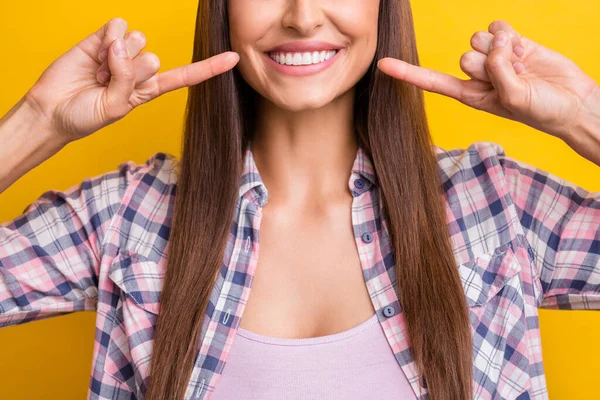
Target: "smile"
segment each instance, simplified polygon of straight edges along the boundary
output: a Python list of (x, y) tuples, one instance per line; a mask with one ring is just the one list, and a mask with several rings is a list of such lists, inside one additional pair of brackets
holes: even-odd
[(298, 76), (304, 76), (316, 74), (327, 69), (339, 59), (344, 52), (344, 48), (336, 50), (325, 50), (302, 52), (284, 52), (278, 51), (263, 53), (267, 64), (271, 66), (274, 70), (285, 75)]
[(275, 52), (269, 53), (269, 57), (279, 64), (286, 65), (308, 65), (321, 63), (326, 61), (333, 57), (337, 52), (337, 50), (320, 50), (322, 51), (302, 52)]

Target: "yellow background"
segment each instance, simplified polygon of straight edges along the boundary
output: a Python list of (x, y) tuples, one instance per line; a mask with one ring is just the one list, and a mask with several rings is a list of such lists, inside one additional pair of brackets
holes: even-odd
[[(86, 2), (72, 0), (15, 2), (1, 0), (0, 8), (0, 115), (4, 115), (22, 96), (49, 64), (87, 35), (113, 17), (120, 16), (129, 23), (129, 29), (142, 30), (147, 38), (147, 50), (160, 56), (162, 72), (191, 61), (196, 4), (194, 0), (163, 2), (154, 0)], [(470, 37), (478, 30), (485, 30), (493, 19), (505, 19), (522, 34), (569, 57), (600, 83), (600, 3), (596, 0), (480, 1), (470, 0), (412, 0), (421, 65), (467, 79), (458, 66), (460, 55), (470, 49)], [(53, 157), (25, 175), (0, 196), (0, 221), (12, 219), (45, 190), (68, 188), (86, 178), (112, 170), (123, 160), (145, 161), (153, 152), (164, 151), (179, 156), (183, 113), (187, 92), (179, 89), (136, 109), (124, 119), (82, 140), (70, 144)], [(87, 311), (0, 329), (0, 396), (4, 399), (85, 399), (90, 374), (95, 314)], [(507, 154), (551, 172), (593, 191), (600, 191), (600, 167), (584, 159), (558, 139), (523, 125), (472, 109), (454, 100), (426, 92), (427, 111), (435, 143), (445, 148), (464, 148), (474, 141), (486, 140), (503, 144)], [(600, 374), (600, 313), (585, 311), (559, 311), (539, 310), (546, 374), (551, 400), (599, 398), (596, 382)]]

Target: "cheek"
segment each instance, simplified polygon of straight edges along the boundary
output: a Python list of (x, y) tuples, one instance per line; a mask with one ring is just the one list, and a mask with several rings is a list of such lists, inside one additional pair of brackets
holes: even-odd
[(230, 38), (232, 45), (232, 50), (241, 49), (261, 43), (275, 30), (280, 23), (284, 5), (288, 0), (229, 0), (228, 11), (228, 17)]
[(231, 50), (235, 51), (239, 53), (247, 46), (253, 33), (252, 30), (252, 26), (243, 18), (235, 16), (232, 18), (230, 18), (229, 27), (229, 31), (231, 46)]
[[(279, 18), (278, 9), (274, 5), (267, 7), (263, 4), (267, 1), (259, 0), (230, 0), (228, 11), (229, 25), (229, 32), (231, 45), (231, 49), (240, 55), (240, 60), (236, 66), (243, 78), (247, 81), (254, 81), (259, 78), (255, 75), (260, 75), (263, 68), (259, 68), (263, 62), (260, 58), (261, 54), (257, 50), (271, 33), (276, 26)], [(257, 3), (261, 2), (260, 7)]]
[(268, 25), (268, 16), (264, 14), (263, 8), (255, 6), (253, 1), (245, 0), (230, 0), (228, 10), (229, 32), (232, 50), (240, 52), (246, 47), (253, 44), (262, 36)]
[(366, 73), (373, 60), (377, 44), (377, 29), (379, 6), (379, 0), (329, 0), (325, 2), (331, 7), (324, 10), (326, 15), (321, 36), (347, 44), (347, 54), (328, 73), (310, 78), (298, 79), (281, 76), (271, 70), (257, 49), (264, 43), (272, 43), (286, 37), (281, 31), (281, 10), (277, 11), (276, 3), (267, 8), (245, 7), (252, 1), (246, 0), (230, 0), (234, 7), (229, 7), (230, 36), (232, 49), (240, 54), (241, 58), (236, 67), (243, 79), (261, 95), (284, 108), (295, 110), (322, 106), (348, 90)]
[(378, 26), (379, 4), (379, 0), (343, 0), (343, 5), (338, 4), (337, 7), (333, 7), (337, 1), (342, 2), (342, 0), (332, 0), (332, 7), (330, 15), (333, 22), (337, 27), (339, 31), (349, 39), (349, 53), (352, 62), (356, 68), (365, 69), (369, 66), (373, 59), (377, 46)]
[[(345, 69), (348, 79), (355, 83), (366, 73), (373, 61), (377, 49), (378, 29), (378, 8), (363, 6), (352, 10), (352, 15), (345, 21), (343, 25), (340, 22), (340, 29), (350, 40), (348, 55), (348, 64)], [(361, 3), (368, 3), (365, 1), (358, 1)]]

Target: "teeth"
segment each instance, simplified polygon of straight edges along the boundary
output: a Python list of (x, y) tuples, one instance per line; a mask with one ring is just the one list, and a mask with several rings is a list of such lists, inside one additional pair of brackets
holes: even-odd
[(325, 61), (331, 58), (336, 54), (337, 50), (330, 50), (328, 51), (324, 50), (322, 51), (318, 51), (299, 53), (289, 53), (277, 52), (269, 53), (269, 56), (275, 61), (280, 64), (289, 65), (307, 65), (320, 63)]
[(320, 56), (318, 51), (313, 51), (311, 59), (312, 63), (316, 63), (320, 62)]

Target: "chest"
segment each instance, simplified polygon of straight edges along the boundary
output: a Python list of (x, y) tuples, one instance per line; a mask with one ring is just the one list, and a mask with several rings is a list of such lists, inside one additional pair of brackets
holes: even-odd
[(260, 249), (249, 298), (239, 327), (268, 336), (296, 338), (323, 336), (351, 329), (376, 313), (367, 287), (349, 212), (346, 217), (326, 219), (316, 223), (282, 223), (273, 218), (264, 217), (260, 231)]

